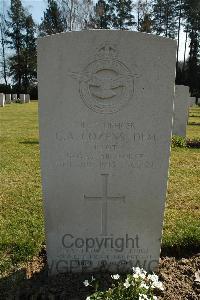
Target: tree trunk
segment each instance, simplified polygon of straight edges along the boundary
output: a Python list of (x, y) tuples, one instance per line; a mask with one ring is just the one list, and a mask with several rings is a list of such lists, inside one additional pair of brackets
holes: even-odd
[(183, 72), (185, 70), (186, 60), (186, 52), (187, 48), (188, 34), (188, 27), (187, 25), (186, 32), (185, 44), (184, 51), (184, 59), (183, 68)]
[(159, 17), (160, 21), (160, 29), (159, 29), (161, 34), (162, 30), (162, 6), (160, 3), (160, 13)]
[(21, 91), (21, 69), (20, 71), (21, 67), (20, 59), (20, 55), (19, 40), (17, 43), (17, 66), (18, 80), (18, 87), (20, 93)]
[(140, 0), (138, 1), (137, 14), (137, 30), (140, 31)]
[(166, 8), (165, 15), (166, 13), (166, 18), (165, 31), (165, 37), (168, 37), (168, 27), (169, 23), (168, 25), (169, 21), (168, 23), (169, 16), (168, 11), (168, 5)]
[(0, 24), (1, 36), (2, 53), (3, 59), (3, 75), (6, 86), (8, 85), (7, 79), (6, 64), (5, 49), (4, 31), (3, 22), (4, 22), (3, 17), (2, 15), (2, 20)]
[(69, 21), (69, 31), (72, 31), (72, 17), (74, 6), (74, 0), (71, 0), (70, 2), (70, 6)]

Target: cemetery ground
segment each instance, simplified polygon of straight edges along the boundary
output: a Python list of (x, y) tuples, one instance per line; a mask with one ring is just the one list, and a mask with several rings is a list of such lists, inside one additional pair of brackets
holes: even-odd
[[(0, 198), (1, 211), (0, 224), (1, 228), (0, 261), (1, 278), (0, 283), (0, 299), (13, 299), (16, 295), (21, 299), (54, 299), (54, 296), (63, 296), (55, 299), (80, 299), (84, 299), (88, 294), (88, 289), (83, 286), (82, 281), (86, 280), (88, 275), (61, 275), (47, 279), (43, 213), (42, 208), (41, 180), (39, 162), (38, 115), (38, 105), (36, 101), (29, 104), (12, 104), (0, 109), (1, 141), (1, 193)], [(165, 214), (160, 267), (158, 272), (166, 290), (160, 295), (159, 299), (197, 299), (200, 291), (200, 282), (195, 281), (195, 273), (200, 265), (200, 150), (197, 143), (191, 142), (200, 138), (200, 107), (191, 107), (187, 130), (187, 138), (189, 138), (191, 147), (173, 147), (171, 152), (168, 191)], [(108, 275), (99, 274), (101, 280), (108, 281)]]

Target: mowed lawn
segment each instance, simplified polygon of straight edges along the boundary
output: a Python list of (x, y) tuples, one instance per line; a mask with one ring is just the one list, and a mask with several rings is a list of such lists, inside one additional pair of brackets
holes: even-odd
[(0, 141), (1, 145), (1, 190), (0, 199), (1, 203), (0, 226), (1, 227), (0, 238), (1, 243), (0, 248), (0, 267), (3, 271), (8, 270), (20, 262), (30, 258), (39, 251), (44, 240), (44, 224), (42, 208), (41, 183), (39, 160), (38, 122), (38, 104), (35, 102), (30, 104), (12, 104), (0, 109), (1, 137)]
[[(40, 169), (39, 164), (38, 116), (38, 105), (36, 101), (29, 104), (12, 104), (0, 109), (0, 121), (1, 135), (0, 139), (1, 147), (0, 151), (1, 155), (1, 185), (0, 204), (1, 208), (0, 221), (1, 230), (0, 235), (0, 271), (5, 274), (15, 270), (26, 261), (37, 255), (44, 244), (44, 224), (42, 202)], [(168, 197), (166, 206), (165, 221), (163, 236), (163, 248), (170, 248), (183, 249), (188, 247), (192, 249), (200, 245), (200, 149), (190, 148), (173, 148), (171, 153), (170, 176), (168, 191)], [(191, 139), (200, 139), (200, 108), (195, 107), (190, 110), (190, 115), (189, 124), (187, 130), (187, 136)]]

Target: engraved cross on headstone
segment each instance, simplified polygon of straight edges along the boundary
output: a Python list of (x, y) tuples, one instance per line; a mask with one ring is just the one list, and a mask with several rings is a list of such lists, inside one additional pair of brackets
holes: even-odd
[(108, 193), (108, 178), (109, 174), (101, 174), (102, 178), (102, 196), (88, 196), (84, 195), (84, 199), (89, 200), (93, 200), (102, 201), (101, 214), (101, 234), (106, 236), (107, 234), (108, 236), (107, 230), (107, 226), (108, 208), (108, 201), (111, 200), (118, 200), (125, 201), (125, 196), (109, 196)]

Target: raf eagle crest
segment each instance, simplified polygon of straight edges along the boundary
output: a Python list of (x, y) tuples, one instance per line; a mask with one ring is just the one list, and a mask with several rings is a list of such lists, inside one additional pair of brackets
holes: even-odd
[(117, 56), (117, 52), (114, 47), (108, 42), (106, 42), (98, 49), (95, 60), (90, 63), (86, 66), (82, 72), (78, 73), (70, 73), (71, 76), (79, 81), (79, 89), (80, 95), (85, 105), (90, 109), (97, 113), (101, 113), (105, 114), (110, 113), (114, 113), (120, 110), (130, 102), (134, 92), (134, 77), (126, 66), (119, 60)]

